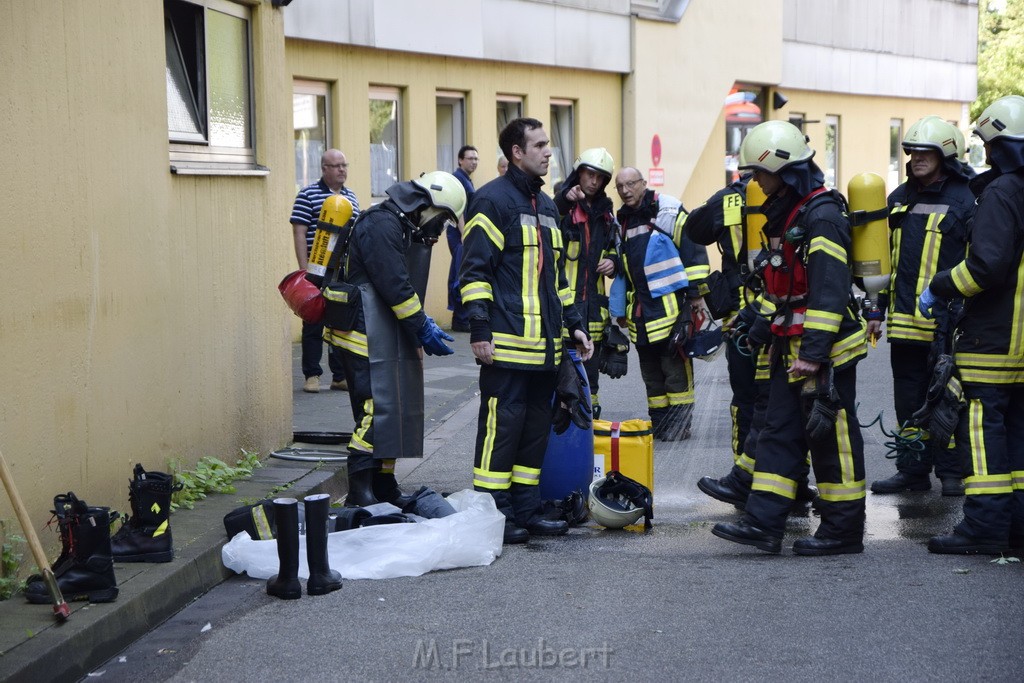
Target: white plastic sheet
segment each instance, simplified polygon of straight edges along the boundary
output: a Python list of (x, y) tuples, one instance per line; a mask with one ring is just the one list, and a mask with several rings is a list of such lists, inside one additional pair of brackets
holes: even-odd
[[(458, 512), (445, 518), (427, 519), (414, 523), (381, 525), (329, 533), (328, 551), (330, 566), (346, 579), (379, 579), (419, 575), (435, 570), (488, 565), (501, 555), (505, 516), (496, 509), (492, 495), (464, 489), (446, 498)], [(242, 531), (221, 548), (224, 566), (238, 573), (246, 573), (253, 578), (267, 579), (278, 573), (277, 540), (255, 541)], [(299, 578), (308, 578), (304, 535), (299, 537)]]

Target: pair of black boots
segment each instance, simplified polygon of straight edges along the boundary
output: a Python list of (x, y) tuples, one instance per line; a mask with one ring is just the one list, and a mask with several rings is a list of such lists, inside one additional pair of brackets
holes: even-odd
[[(330, 503), (328, 494), (315, 494), (303, 498), (304, 508), (306, 546), (309, 575), (307, 586), (307, 595), (324, 595), (342, 588), (341, 574), (329, 568), (328, 548), (328, 528)], [(279, 572), (267, 581), (266, 591), (269, 595), (288, 600), (301, 598), (301, 585), (298, 578), (299, 560), (299, 526), (298, 501), (293, 498), (274, 499), (274, 516), (277, 534), (277, 546), (279, 561)]]
[[(53, 564), (52, 569), (62, 595), (66, 601), (78, 601), (87, 600), (94, 603), (113, 602), (119, 593), (113, 567), (110, 530), (110, 510), (106, 507), (92, 507), (77, 498), (73, 492), (55, 496), (53, 514), (58, 525), (62, 546), (61, 554)], [(28, 579), (25, 596), (29, 603), (50, 605), (53, 601), (42, 575), (32, 575)]]
[(546, 515), (545, 510), (538, 486), (513, 483), (508, 490), (493, 490), (487, 491), (494, 498), (497, 510), (506, 516), (503, 544), (518, 544), (528, 542), (530, 535), (545, 536), (556, 536), (566, 534), (569, 529), (569, 524), (564, 518), (553, 519)]

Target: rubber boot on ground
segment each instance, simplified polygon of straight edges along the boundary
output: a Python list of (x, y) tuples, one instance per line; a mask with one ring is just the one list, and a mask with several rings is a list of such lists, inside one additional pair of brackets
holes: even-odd
[(372, 482), (372, 492), (377, 501), (390, 503), (403, 510), (415, 499), (415, 494), (404, 494), (398, 484), (394, 473), (395, 459), (377, 460), (378, 469), (374, 472)]
[(307, 595), (324, 595), (342, 588), (342, 577), (338, 572), (330, 569), (328, 551), (328, 519), (330, 508), (330, 496), (326, 494), (317, 494), (304, 497), (305, 513), (307, 564), (309, 568), (309, 577), (307, 583)]
[[(70, 560), (65, 562), (60, 572), (56, 577), (58, 586), (66, 601), (112, 602), (118, 597), (118, 591), (111, 553), (110, 526), (110, 513), (107, 507), (87, 507), (83, 510), (84, 503), (75, 500), (78, 504), (69, 509), (66, 524), (70, 547)], [(53, 601), (43, 580), (28, 583), (24, 595), (31, 604), (49, 604)], [(75, 498), (69, 492), (68, 498)]]
[(299, 542), (298, 501), (293, 498), (279, 498), (274, 500), (275, 519), (277, 530), (277, 546), (279, 561), (279, 572), (268, 580), (266, 588), (267, 594), (282, 599), (293, 600), (301, 597), (301, 585), (298, 578), (299, 558)]
[(131, 511), (112, 540), (113, 558), (119, 562), (171, 562), (174, 556), (173, 542), (169, 520), (172, 492), (180, 490), (181, 485), (176, 486), (172, 475), (160, 472), (147, 472), (140, 463), (134, 467), (133, 479), (129, 482), (129, 498)]
[(359, 453), (350, 451), (347, 460), (348, 493), (345, 502), (345, 507), (366, 507), (380, 502), (374, 494), (373, 489), (374, 477), (380, 464), (370, 455), (365, 453)]

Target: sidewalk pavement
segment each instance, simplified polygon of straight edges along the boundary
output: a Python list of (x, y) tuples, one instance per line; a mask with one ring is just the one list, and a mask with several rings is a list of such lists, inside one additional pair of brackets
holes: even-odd
[[(248, 480), (236, 482), (237, 493), (209, 495), (191, 510), (177, 510), (171, 518), (176, 559), (169, 563), (119, 563), (114, 566), (120, 591), (117, 601), (107, 604), (69, 603), (73, 614), (62, 624), (54, 618), (51, 606), (28, 604), (20, 595), (0, 603), (0, 681), (75, 681), (232, 575), (221, 563), (221, 546), (227, 541), (222, 521), (225, 514), (248, 501), (274, 496), (298, 497), (326, 491), (335, 501), (347, 492), (343, 455), (345, 447), (294, 442), (291, 447), (338, 451), (339, 459), (328, 462), (300, 462), (269, 458)], [(469, 351), (468, 334), (455, 333), (457, 354), (441, 358), (428, 357), (425, 363), (426, 453), (428, 457), (452, 436), (442, 428), (448, 419), (475, 398), (478, 371)], [(329, 390), (326, 350), (321, 363), (326, 371), (320, 394), (303, 393), (299, 343), (293, 345), (293, 431), (351, 431), (353, 424), (347, 392)], [(421, 462), (405, 460), (396, 472), (400, 480)]]

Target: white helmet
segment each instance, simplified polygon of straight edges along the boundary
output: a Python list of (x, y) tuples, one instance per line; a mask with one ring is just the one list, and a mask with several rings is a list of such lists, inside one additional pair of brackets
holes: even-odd
[(467, 198), (465, 189), (461, 182), (452, 174), (442, 171), (431, 171), (411, 181), (428, 192), (432, 206), (441, 209), (449, 211), (456, 220), (462, 216), (466, 208)]
[(756, 125), (746, 136), (741, 145), (739, 157), (739, 168), (757, 169), (776, 174), (787, 167), (811, 159), (815, 153), (807, 144), (807, 138), (797, 127), (787, 121), (773, 120)]
[(591, 518), (608, 529), (620, 529), (636, 523), (643, 517), (645, 529), (651, 528), (651, 518), (653, 518), (653, 505), (652, 494), (648, 488), (616, 471), (611, 471), (605, 477), (592, 482), (589, 491), (588, 502)]
[(582, 152), (575, 162), (573, 168), (578, 171), (581, 166), (589, 168), (596, 172), (605, 176), (609, 179), (612, 177), (614, 166), (613, 158), (605, 148), (591, 148)]
[(941, 157), (952, 157), (960, 153), (957, 143), (957, 127), (936, 116), (926, 116), (910, 126), (902, 142), (903, 151), (908, 154), (913, 151), (920, 150), (930, 150), (938, 152)]
[(975, 133), (985, 142), (990, 142), (996, 138), (1007, 138), (1015, 140), (1024, 140), (1024, 97), (1017, 95), (1010, 95), (1001, 98), (992, 103), (982, 112), (976, 125)]

